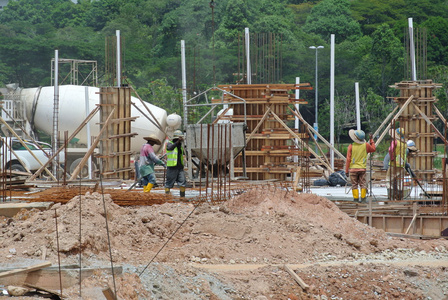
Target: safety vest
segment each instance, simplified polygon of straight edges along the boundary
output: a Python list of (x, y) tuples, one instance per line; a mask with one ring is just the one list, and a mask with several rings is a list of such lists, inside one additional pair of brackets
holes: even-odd
[[(167, 149), (167, 167), (173, 167), (177, 165), (178, 157), (178, 147), (175, 147), (173, 150), (169, 151)], [(184, 153), (182, 145), (181, 148), (181, 162), (183, 166), (184, 164), (183, 159)], [(171, 141), (168, 141), (168, 143), (173, 144), (175, 144)]]
[(351, 169), (366, 169), (367, 148), (366, 143), (360, 144), (356, 143), (352, 143), (352, 152), (351, 159), (349, 167)]
[(391, 166), (395, 164), (395, 167), (405, 167), (407, 157), (406, 156), (407, 144), (399, 140), (396, 140), (397, 143), (394, 150), (395, 161), (390, 160), (389, 162), (389, 166)]

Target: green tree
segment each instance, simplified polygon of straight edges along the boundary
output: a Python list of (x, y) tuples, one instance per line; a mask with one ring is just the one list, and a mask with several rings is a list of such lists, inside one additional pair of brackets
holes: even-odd
[(328, 41), (331, 34), (335, 34), (336, 39), (338, 43), (349, 38), (354, 39), (361, 36), (361, 32), (360, 25), (350, 16), (350, 5), (348, 0), (324, 0), (311, 9), (311, 14), (309, 15), (303, 28), (305, 32), (313, 33)]
[(394, 105), (389, 102), (385, 102), (383, 97), (379, 95), (375, 94), (372, 88), (368, 88), (365, 96), (361, 97), (360, 103), (361, 111), (363, 119), (363, 126), (366, 132), (374, 133), (393, 109)]
[(351, 3), (351, 7), (352, 13), (354, 17), (359, 23), (362, 27), (363, 33), (369, 35), (373, 33), (380, 25), (385, 24), (392, 26), (397, 20), (406, 19), (406, 15), (402, 15), (402, 10), (405, 5), (404, 0), (393, 1), (385, 0), (356, 0)]
[(448, 19), (440, 17), (429, 17), (426, 21), (422, 23), (420, 27), (427, 28), (427, 33), (428, 41), (427, 39), (428, 51), (428, 60), (430, 60), (432, 64), (437, 64), (448, 65)]
[[(225, 9), (223, 18), (216, 31), (215, 30), (215, 35), (216, 47), (227, 47), (231, 45), (236, 45), (238, 41), (238, 35), (245, 31), (243, 29), (250, 26), (251, 12), (249, 8), (249, 2), (242, 0), (229, 0)], [(252, 7), (256, 3), (251, 3)]]
[(403, 76), (404, 49), (402, 44), (399, 39), (395, 37), (394, 33), (388, 25), (384, 24), (379, 27), (372, 35), (372, 41), (370, 53), (364, 57), (357, 69), (358, 77), (362, 79), (363, 83), (363, 86), (374, 88), (374, 91), (379, 94), (385, 99), (389, 91), (388, 85), (401, 80)]
[(146, 87), (142, 87), (137, 89), (138, 94), (146, 101), (152, 104), (156, 105), (165, 109), (170, 113), (174, 113), (175, 112), (180, 115), (183, 115), (183, 111), (182, 96), (181, 92), (168, 85), (167, 79), (161, 78), (163, 79), (157, 79), (148, 83)]

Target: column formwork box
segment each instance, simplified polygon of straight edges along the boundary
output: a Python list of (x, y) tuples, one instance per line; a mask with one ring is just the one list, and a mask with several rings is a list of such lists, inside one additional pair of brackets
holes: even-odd
[(410, 164), (412, 169), (420, 179), (428, 182), (432, 181), (436, 172), (434, 169), (434, 159), (437, 154), (434, 144), (434, 140), (437, 136), (432, 123), (439, 119), (435, 114), (435, 104), (438, 100), (434, 95), (434, 90), (442, 85), (433, 83), (432, 80), (420, 80), (416, 81), (403, 81), (390, 86), (400, 91), (400, 96), (393, 99), (394, 102), (398, 104), (401, 109), (408, 99), (413, 95), (413, 98), (396, 120), (399, 121), (399, 127), (404, 128), (405, 132), (405, 136), (407, 140), (411, 139), (415, 142), (416, 146), (419, 151), (408, 158)]
[[(295, 98), (295, 89), (312, 89), (308, 83), (301, 84), (257, 84), (247, 85), (243, 84), (233, 85), (222, 85), (218, 86), (229, 93), (223, 95), (223, 100), (215, 99), (214, 102), (227, 104), (233, 108), (233, 114), (227, 118), (232, 122), (247, 122), (246, 138), (251, 137), (246, 144), (245, 153), (246, 175), (249, 180), (285, 180), (294, 168), (294, 164), (286, 159), (298, 151), (291, 141), (293, 138), (284, 126), (295, 118), (288, 110), (288, 106), (296, 104), (308, 104), (303, 100)], [(243, 156), (239, 155), (235, 160), (235, 177), (243, 176)], [(281, 118), (284, 125), (270, 115), (263, 119), (268, 109)], [(307, 134), (299, 134), (297, 129), (290, 128), (302, 138), (306, 138)], [(233, 105), (232, 102), (239, 102)]]

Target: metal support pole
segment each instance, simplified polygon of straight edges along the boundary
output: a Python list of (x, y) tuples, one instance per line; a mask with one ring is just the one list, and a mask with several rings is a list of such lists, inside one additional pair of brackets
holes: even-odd
[(183, 115), (184, 123), (184, 127), (185, 131), (187, 127), (187, 116), (188, 112), (187, 105), (187, 98), (186, 77), (186, 71), (185, 50), (185, 41), (181, 39), (181, 58), (182, 78), (182, 91), (184, 116)]
[(117, 62), (116, 64), (117, 68), (117, 75), (116, 73), (117, 79), (117, 87), (120, 87), (121, 85), (121, 46), (120, 48), (121, 44), (120, 30), (116, 30), (116, 34), (117, 50), (116, 56)]
[[(54, 154), (57, 151), (58, 147), (58, 141), (57, 137), (58, 133), (58, 125), (59, 103), (59, 84), (58, 79), (59, 59), (58, 50), (55, 50), (55, 58), (54, 81), (54, 94), (53, 117), (53, 122), (52, 145), (52, 150)], [(57, 170), (58, 158), (56, 157), (53, 164), (53, 169), (52, 167), (53, 174), (56, 174)]]

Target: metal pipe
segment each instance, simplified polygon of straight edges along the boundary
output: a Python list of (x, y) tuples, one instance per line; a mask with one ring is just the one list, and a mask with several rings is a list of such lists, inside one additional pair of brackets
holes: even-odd
[(360, 112), (360, 108), (359, 93), (359, 83), (357, 82), (355, 82), (355, 90), (356, 108), (356, 114), (357, 126), (357, 130), (361, 130)]
[[(86, 119), (90, 112), (89, 105), (89, 95), (88, 91), (89, 87), (86, 86), (85, 89), (85, 101), (86, 117)], [(86, 126), (87, 134), (87, 149), (90, 149), (91, 147), (91, 141), (90, 122), (87, 122)], [(91, 179), (92, 179), (92, 160), (91, 156), (89, 156), (88, 165), (88, 178)]]
[[(295, 116), (295, 127), (293, 128), (297, 129), (297, 132), (299, 132), (299, 128), (300, 124), (298, 116)], [(300, 89), (297, 88), (295, 91), (295, 97), (296, 99), (300, 99)], [(299, 85), (300, 83), (300, 77), (296, 77), (296, 85)], [(296, 103), (295, 105), (295, 109), (298, 113), (300, 105)], [(298, 157), (296, 154), (294, 157), (294, 162), (298, 163)], [(296, 140), (296, 145), (298, 142), (296, 138)], [(294, 178), (295, 180), (295, 177)]]
[[(330, 75), (330, 143), (334, 148), (334, 92), (335, 86), (334, 88), (335, 74), (335, 34), (331, 34), (331, 42)], [(333, 149), (330, 149), (330, 164), (332, 169), (334, 170), (334, 153)]]
[[(58, 73), (59, 59), (58, 50), (55, 50), (55, 59), (54, 82), (54, 93), (53, 116), (53, 121), (52, 150), (53, 154), (57, 151), (58, 147), (58, 141), (57, 137), (58, 131), (58, 125), (59, 103), (59, 90)], [(53, 174), (56, 174), (57, 170), (58, 158), (57, 160), (57, 156), (53, 164)]]
[(249, 29), (247, 26), (245, 29), (245, 37), (246, 53), (247, 71), (247, 84), (252, 84), (251, 78), (251, 74), (250, 55), (250, 38)]
[(416, 81), (417, 79), (416, 69), (415, 54), (414, 36), (413, 25), (413, 20), (412, 18), (408, 18), (409, 32), (410, 49), (411, 67), (411, 77), (413, 81)]
[(116, 57), (117, 63), (116, 61), (117, 71), (116, 77), (117, 83), (117, 87), (121, 87), (121, 49), (120, 47), (121, 43), (120, 30), (116, 30), (116, 36), (117, 50)]
[(185, 51), (185, 41), (181, 39), (181, 61), (182, 81), (182, 95), (183, 99), (184, 119), (184, 128), (188, 127), (187, 126), (188, 119), (187, 118), (188, 111), (186, 103), (187, 103), (187, 97), (186, 78), (186, 70)]

